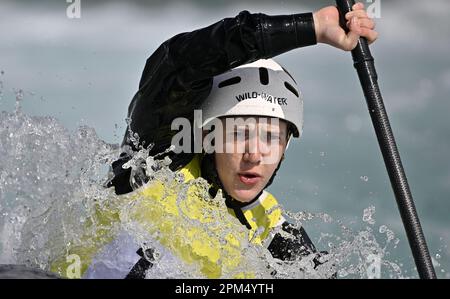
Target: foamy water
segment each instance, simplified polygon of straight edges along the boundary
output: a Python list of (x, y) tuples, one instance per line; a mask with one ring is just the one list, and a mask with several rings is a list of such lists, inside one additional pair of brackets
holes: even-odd
[[(93, 128), (82, 126), (72, 132), (67, 129), (55, 118), (50, 116), (41, 117), (26, 115), (20, 110), (24, 92), (18, 90), (16, 94), (16, 109), (12, 112), (1, 111), (0, 119), (0, 264), (20, 264), (48, 271), (54, 261), (66, 255), (70, 248), (95, 246), (94, 242), (106, 242), (84, 237), (96, 233), (100, 227), (109, 237), (125, 230), (147, 247), (152, 247), (150, 240), (158, 240), (160, 244), (192, 242), (182, 233), (191, 230), (208, 238), (207, 245), (221, 253), (217, 264), (227, 265), (228, 254), (240, 253), (239, 264), (221, 267), (221, 278), (236, 277), (237, 274), (250, 271), (256, 278), (326, 278), (337, 272), (338, 278), (407, 278), (400, 264), (389, 257), (400, 241), (385, 224), (375, 225), (375, 208), (371, 206), (364, 210), (357, 230), (349, 228), (343, 220), (336, 219), (325, 213), (291, 212), (285, 210), (285, 217), (297, 226), (306, 225), (319, 225), (324, 228), (316, 245), (319, 250), (326, 250), (329, 254), (322, 257), (323, 264), (314, 269), (313, 255), (289, 262), (273, 259), (267, 250), (248, 241), (248, 232), (234, 217), (228, 214), (220, 194), (215, 198), (210, 198), (206, 181), (200, 178), (184, 184), (181, 176), (168, 170), (169, 161), (155, 162), (143, 149), (126, 165), (137, 171), (143, 158), (147, 161), (145, 171), (152, 179), (149, 183), (158, 182), (168, 187), (176, 198), (176, 203), (179, 213), (177, 217), (169, 214), (161, 216), (160, 221), (171, 221), (185, 230), (171, 230), (171, 234), (164, 235), (154, 217), (144, 224), (135, 222), (136, 202), (123, 199), (140, 197), (139, 189), (127, 196), (116, 196), (111, 188), (103, 187), (108, 178), (109, 166), (121, 152), (117, 145), (106, 143), (99, 138)], [(185, 263), (179, 259), (156, 259), (159, 277), (205, 277), (201, 263), (193, 262)], [(192, 217), (188, 193), (191, 186), (196, 188), (196, 196), (205, 208), (200, 218)], [(96, 212), (116, 208), (119, 217), (107, 224), (99, 221)], [(231, 240), (225, 237), (231, 235), (240, 242), (231, 253), (222, 250)], [(164, 212), (164, 205), (156, 201), (148, 207), (149, 213)], [(329, 233), (326, 231), (336, 231), (337, 226), (339, 233)]]

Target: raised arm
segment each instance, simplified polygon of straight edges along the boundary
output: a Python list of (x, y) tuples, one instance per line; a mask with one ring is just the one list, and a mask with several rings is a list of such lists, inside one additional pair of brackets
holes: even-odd
[[(171, 123), (175, 118), (183, 117), (192, 121), (194, 109), (198, 108), (210, 92), (213, 77), (235, 67), (263, 58), (269, 58), (294, 49), (322, 42), (347, 50), (354, 46), (360, 35), (368, 37), (371, 42), (377, 37), (373, 35), (373, 22), (368, 18), (362, 6), (355, 6), (358, 12), (347, 16), (347, 20), (354, 20), (350, 23), (350, 31), (347, 35), (339, 26), (339, 20), (336, 7), (328, 7), (313, 13), (271, 16), (263, 14), (252, 14), (245, 10), (233, 18), (226, 18), (205, 28), (176, 35), (165, 42), (148, 58), (140, 81), (139, 88), (129, 107), (128, 116), (131, 120), (121, 146), (128, 146), (136, 152), (137, 146), (130, 137), (130, 131), (139, 135), (139, 146), (153, 145), (149, 155), (155, 155), (170, 147), (172, 138), (176, 132), (171, 130)], [(115, 185), (117, 194), (130, 192), (132, 188), (128, 184), (131, 169), (123, 169), (122, 165), (129, 160), (129, 155), (124, 153), (119, 160), (113, 163), (114, 177), (109, 186)], [(169, 155), (173, 159), (172, 170), (186, 163), (193, 157), (188, 154)]]
[[(272, 57), (299, 47), (315, 44), (316, 40), (312, 13), (281, 16), (269, 16), (262, 14), (254, 14), (244, 11), (233, 18), (226, 18), (210, 26), (191, 32), (179, 34), (164, 42), (147, 61), (140, 83), (139, 90), (133, 99), (129, 107), (129, 116), (132, 120), (131, 125), (131, 130), (139, 134), (141, 141), (145, 141), (147, 145), (151, 142), (159, 142), (158, 147), (169, 145), (170, 141), (156, 131), (167, 127), (170, 131), (170, 123), (174, 118), (182, 116), (186, 117), (209, 93), (213, 77), (237, 66), (262, 58)], [(129, 144), (125, 137), (124, 144)]]
[[(258, 59), (272, 57), (296, 48), (316, 44), (316, 38), (312, 13), (288, 15), (270, 16), (262, 14), (252, 14), (244, 10), (233, 18), (226, 18), (210, 26), (191, 32), (178, 34), (165, 42), (147, 59), (138, 90), (129, 107), (128, 117), (132, 119), (121, 146), (129, 146), (134, 150), (138, 149), (130, 137), (130, 131), (139, 135), (139, 145), (147, 146), (153, 144), (150, 155), (162, 152), (170, 146), (172, 137), (176, 132), (171, 131), (171, 123), (175, 118), (184, 117), (192, 121), (194, 111), (209, 94), (213, 77), (235, 67)], [(114, 178), (110, 184), (116, 186), (116, 193), (126, 193), (132, 190), (128, 183), (131, 169), (123, 169), (122, 166), (130, 157), (124, 153), (121, 158), (113, 164)], [(171, 155), (173, 168), (188, 162), (189, 154)]]

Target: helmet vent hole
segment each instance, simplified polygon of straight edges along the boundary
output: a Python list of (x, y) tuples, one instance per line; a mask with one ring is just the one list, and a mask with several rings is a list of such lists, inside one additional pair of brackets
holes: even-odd
[(261, 67), (260, 69), (259, 67), (260, 80), (261, 84), (266, 85), (270, 84), (269, 83), (269, 76), (267, 68)]
[(240, 83), (241, 81), (241, 77), (237, 76), (236, 76), (221, 82), (218, 84), (218, 88), (222, 88), (228, 86)]
[(290, 91), (297, 97), (299, 97), (299, 94), (297, 90), (290, 84), (288, 82), (284, 82), (285, 87)]
[(291, 74), (283, 67), (282, 68), (287, 75), (297, 84), (296, 80), (295, 80)]

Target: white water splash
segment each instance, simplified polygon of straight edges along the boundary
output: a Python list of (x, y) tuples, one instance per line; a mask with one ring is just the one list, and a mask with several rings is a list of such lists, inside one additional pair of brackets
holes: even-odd
[[(90, 127), (80, 127), (74, 132), (69, 132), (56, 118), (30, 116), (22, 113), (20, 103), (23, 99), (23, 91), (17, 90), (16, 109), (13, 113), (1, 112), (0, 125), (0, 229), (0, 263), (23, 264), (33, 267), (48, 270), (52, 261), (75, 244), (84, 246), (81, 236), (86, 235), (85, 224), (93, 220), (97, 206), (107, 208), (111, 203), (119, 200), (111, 188), (103, 188), (108, 176), (109, 165), (121, 154), (118, 146), (104, 143)], [(235, 274), (250, 268), (254, 270), (257, 278), (325, 278), (337, 273), (338, 277), (366, 278), (378, 256), (381, 265), (390, 277), (403, 277), (400, 267), (386, 258), (388, 246), (382, 247), (377, 240), (373, 230), (369, 227), (359, 231), (352, 231), (341, 222), (324, 213), (293, 213), (286, 210), (286, 215), (293, 225), (298, 227), (318, 221), (327, 225), (339, 225), (341, 235), (323, 233), (316, 245), (320, 251), (325, 249), (330, 253), (320, 258), (321, 265), (315, 266), (313, 254), (291, 261), (281, 261), (273, 258), (267, 250), (241, 239), (244, 262), (231, 272), (225, 273), (223, 277), (231, 277)], [(170, 184), (178, 195), (177, 204), (181, 211), (187, 197), (187, 186), (180, 175), (171, 171), (168, 167), (170, 160), (156, 160), (148, 155), (148, 149), (140, 149), (125, 167), (131, 168), (135, 178), (144, 166), (145, 176)], [(233, 232), (246, 232), (245, 228), (233, 217), (226, 213), (215, 212), (207, 216), (213, 219), (204, 230), (224, 243), (223, 236), (215, 235), (209, 228), (223, 226), (224, 220), (232, 224)], [(128, 216), (125, 205), (121, 211), (120, 222), (103, 228), (112, 232), (125, 229), (145, 243), (145, 234)], [(189, 182), (198, 186), (198, 198), (225, 208), (220, 194), (215, 198), (210, 198), (206, 181), (200, 178)], [(203, 277), (196, 267), (181, 267), (174, 265), (160, 265), (167, 277), (173, 276), (173, 267), (178, 267), (182, 277)], [(374, 207), (370, 207), (364, 211), (363, 222), (374, 225)], [(379, 228), (379, 232), (386, 235), (387, 245), (394, 239), (393, 232), (384, 226)], [(184, 216), (182, 226), (200, 226), (205, 225)], [(136, 187), (141, 183), (134, 181)], [(137, 141), (139, 136), (132, 135)]]
[(337, 273), (337, 278), (408, 278), (403, 272), (398, 262), (389, 260), (390, 251), (398, 244), (399, 240), (395, 238), (392, 231), (383, 225), (383, 233), (389, 232), (388, 236), (384, 237), (377, 236), (372, 227), (370, 227), (374, 224), (375, 208), (372, 206), (364, 210), (363, 218), (370, 226), (361, 227), (357, 230), (352, 229), (341, 220), (336, 220), (326, 213), (293, 213), (287, 212), (288, 219), (292, 222), (296, 223), (299, 227), (303, 225), (312, 226), (319, 226), (323, 229), (323, 224), (339, 226), (339, 233), (334, 234), (322, 232), (316, 246), (320, 250), (325, 250), (329, 253), (323, 258), (328, 262), (317, 267), (315, 271), (325, 275), (331, 273)]

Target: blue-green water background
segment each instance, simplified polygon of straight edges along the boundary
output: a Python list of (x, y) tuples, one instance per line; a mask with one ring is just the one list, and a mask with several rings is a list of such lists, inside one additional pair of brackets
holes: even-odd
[[(95, 5), (81, 0), (81, 19), (69, 19), (66, 15), (67, 1), (12, 1), (2, 0), (0, 4), (0, 65), (3, 94), (0, 100), (0, 111), (14, 111), (15, 90), (24, 89), (23, 111), (30, 115), (54, 115), (70, 130), (84, 123), (94, 128), (102, 139), (111, 143), (120, 143), (124, 131), (127, 107), (137, 87), (146, 58), (166, 39), (176, 34), (208, 25), (222, 18), (236, 15), (241, 10), (271, 14), (287, 14), (310, 11), (334, 3), (327, 1), (95, 1)], [(395, 201), (358, 80), (349, 54), (325, 45), (317, 45), (281, 55), (277, 59), (288, 68), (300, 84), (305, 98), (305, 123), (303, 140), (291, 143), (287, 157), (271, 190), (287, 209), (294, 211), (326, 212), (334, 217), (361, 226), (363, 210), (372, 204), (376, 209), (375, 228), (385, 223), (402, 241), (390, 254), (403, 263), (403, 268), (412, 272), (413, 262), (404, 233)], [(399, 0), (395, 1), (381, 0), (380, 18), (376, 20), (380, 38), (372, 47), (382, 92), (410, 185), (432, 255), (440, 265), (437, 270), (440, 277), (449, 277), (450, 261), (450, 169), (450, 124), (448, 95), (450, 91), (450, 20), (448, 16), (450, 1), (438, 0), (432, 2)], [(311, 225), (307, 229), (314, 242), (318, 239), (320, 229), (336, 229)]]

